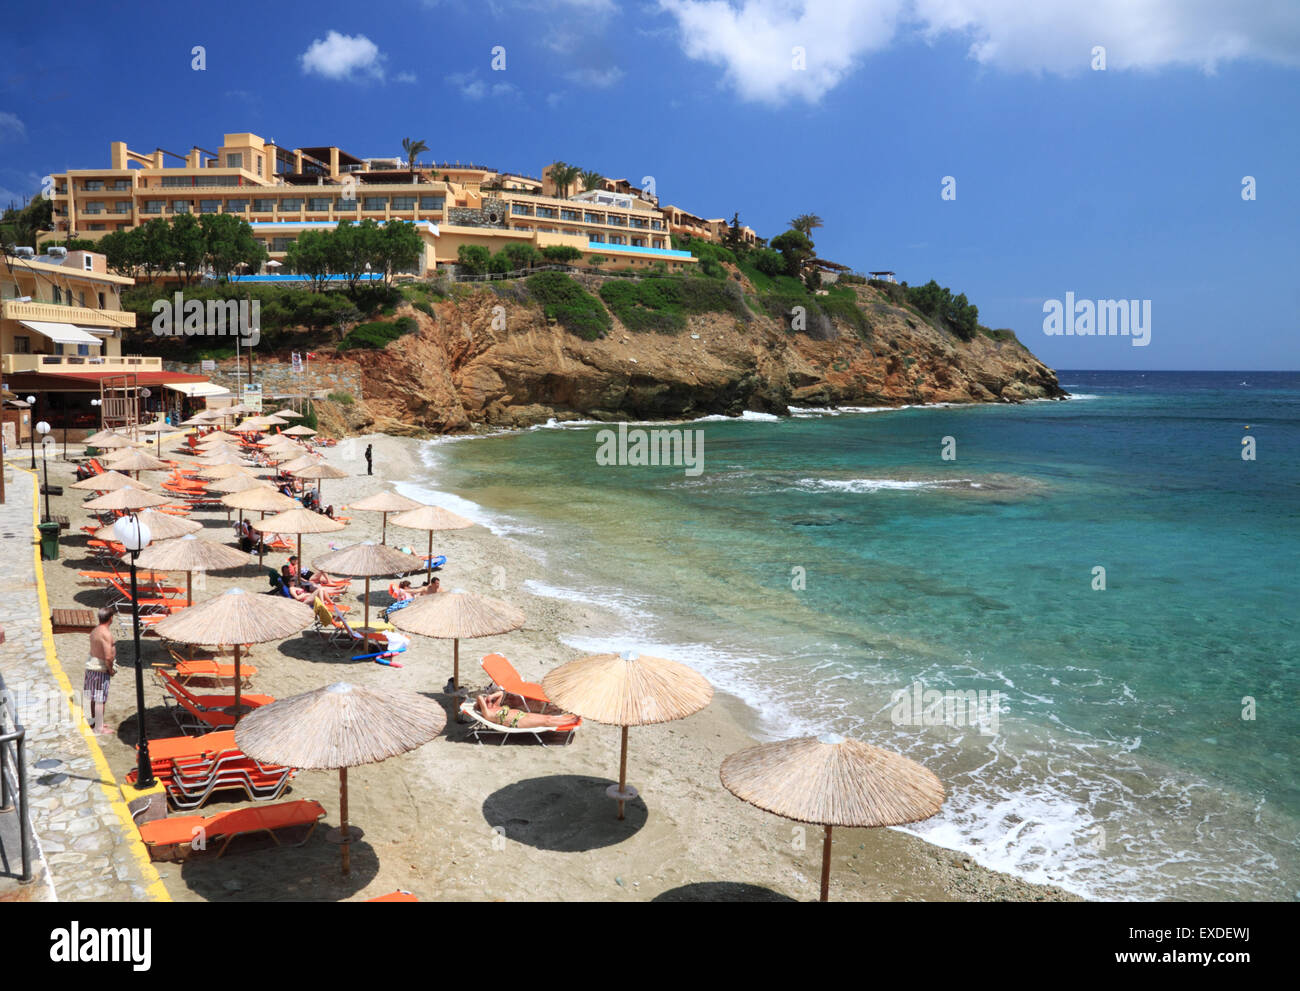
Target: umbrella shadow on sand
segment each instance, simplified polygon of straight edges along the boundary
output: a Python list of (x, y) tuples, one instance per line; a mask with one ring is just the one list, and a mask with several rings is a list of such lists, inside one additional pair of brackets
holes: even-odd
[(720, 882), (705, 882), (683, 885), (663, 892), (651, 900), (655, 902), (774, 902), (793, 903), (797, 900), (775, 890), (747, 883), (722, 881)]
[(490, 827), (503, 833), (506, 839), (539, 849), (561, 852), (584, 852), (621, 843), (640, 830), (648, 820), (648, 809), (640, 798), (627, 802), (625, 817), (622, 821), (610, 817), (612, 803), (605, 791), (614, 781), (585, 775), (551, 775), (512, 783), (490, 794), (483, 803), (484, 818)]
[[(165, 705), (147, 706), (145, 710), (145, 727), (150, 741), (174, 737), (182, 735), (169, 709)], [(123, 744), (129, 747), (132, 753), (132, 767), (135, 766), (135, 748), (139, 738), (137, 715), (133, 706), (132, 710), (118, 725), (113, 735)]]
[(156, 866), (164, 874), (179, 870), (186, 888), (207, 901), (341, 901), (364, 889), (379, 872), (379, 860), (376, 851), (364, 838), (351, 843), (351, 873), (344, 877), (338, 870), (339, 847), (324, 838), (331, 824), (328, 819), (320, 822), (302, 847), (292, 845), (301, 841), (305, 827), (283, 831), (280, 847), (267, 834), (252, 834), (236, 838), (224, 855), (218, 858), (214, 849), (193, 852), (179, 865), (159, 862)]

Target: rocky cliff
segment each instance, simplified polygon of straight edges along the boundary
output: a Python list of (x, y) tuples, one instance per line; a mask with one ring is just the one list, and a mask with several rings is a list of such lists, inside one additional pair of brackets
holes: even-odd
[(1064, 397), (1055, 374), (1009, 334), (997, 339), (982, 333), (965, 342), (869, 285), (854, 288), (871, 325), (865, 334), (837, 325), (824, 341), (789, 331), (780, 321), (753, 313), (747, 321), (720, 312), (692, 315), (687, 330), (675, 335), (628, 331), (615, 318), (613, 330), (601, 340), (585, 341), (552, 322), (520, 292), (479, 287), (434, 305), (435, 316), (404, 307), (420, 327), (382, 350), (319, 354), (317, 361), (356, 361), (362, 369), (363, 396), (351, 407), (322, 403), (323, 426), (339, 432), (374, 430), (401, 435), (456, 432), (479, 426), (526, 426), (553, 418), (636, 419), (687, 418), (716, 413), (737, 415), (746, 410), (785, 413), (790, 406), (879, 405), (943, 402), (1003, 402)]

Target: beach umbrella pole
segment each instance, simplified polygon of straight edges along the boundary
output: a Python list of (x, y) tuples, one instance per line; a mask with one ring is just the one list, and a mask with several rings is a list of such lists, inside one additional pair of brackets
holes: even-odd
[(342, 875), (350, 875), (350, 841), (348, 823), (348, 807), (347, 768), (343, 766), (340, 770), (340, 813), (341, 817), (340, 838), (342, 849)]
[(381, 537), (381, 544), (386, 544), (386, 524), (387, 512), (382, 512)]
[(364, 619), (364, 627), (368, 629), (369, 625), (370, 585), (371, 580), (368, 575), (365, 579)]
[(432, 538), (433, 531), (430, 529), (428, 540), (428, 555), (426, 559), (427, 572), (426, 575), (426, 584), (428, 584), (432, 576)]
[(459, 638), (453, 639), (453, 677), (452, 682), (454, 693), (458, 688), (459, 648)]
[[(620, 796), (626, 796), (626, 768), (628, 737), (628, 726), (622, 726), (621, 741), (619, 792)], [(625, 797), (620, 797), (618, 801), (618, 819), (623, 821), (625, 808)]]
[(821, 875), (820, 896), (820, 902), (828, 902), (829, 883), (832, 845), (832, 825), (826, 825), (823, 843), (823, 859)]

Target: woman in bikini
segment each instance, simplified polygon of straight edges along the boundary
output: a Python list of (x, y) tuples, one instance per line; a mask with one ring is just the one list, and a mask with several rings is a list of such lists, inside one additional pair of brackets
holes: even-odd
[(485, 696), (477, 696), (477, 707), (485, 718), (506, 728), (534, 728), (563, 726), (576, 721), (576, 717), (571, 714), (559, 714), (551, 715), (527, 712), (523, 710), (512, 708), (504, 704), (504, 691), (499, 691)]

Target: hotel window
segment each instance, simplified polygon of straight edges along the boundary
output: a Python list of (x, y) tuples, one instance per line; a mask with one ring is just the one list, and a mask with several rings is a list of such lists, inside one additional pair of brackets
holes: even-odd
[(129, 179), (118, 179), (113, 182), (112, 189), (118, 191), (130, 190), (132, 187), (132, 181)]
[(554, 219), (556, 215), (555, 210), (552, 208), (538, 206), (536, 210), (536, 215), (541, 218)]
[(385, 210), (388, 201), (388, 197), (366, 197), (364, 200), (364, 210), (369, 211), (381, 211)]
[(200, 213), (219, 213), (222, 201), (213, 199), (200, 200)]
[(194, 184), (192, 178), (188, 176), (162, 176), (160, 185), (164, 188), (188, 187)]
[(273, 213), (275, 200), (271, 199), (254, 199), (252, 208), (254, 213)]
[(62, 296), (63, 296), (62, 288), (56, 285), (51, 288), (53, 288), (53, 303), (58, 304), (62, 304), (63, 300)]
[(243, 157), (242, 153), (228, 153), (226, 156), (226, 168), (243, 168)]
[(589, 213), (584, 213), (584, 222), (589, 223), (603, 223), (604, 221), (602, 215)]
[(298, 211), (302, 209), (303, 199), (296, 197), (280, 198), (280, 211)]
[(120, 202), (114, 204), (112, 212), (119, 215), (130, 214), (131, 206), (129, 202)]
[(407, 211), (415, 209), (415, 197), (398, 196), (392, 199), (392, 210)]
[(638, 237), (633, 237), (630, 242), (632, 246), (645, 247), (645, 239)]
[(180, 201), (173, 201), (172, 206), (172, 212), (178, 214), (192, 213), (192, 201), (182, 200)]
[(612, 245), (620, 245), (624, 244), (624, 238), (619, 235), (611, 235), (608, 242)]
[(31, 348), (30, 337), (26, 336), (15, 336), (13, 339), (14, 351), (18, 354), (27, 354), (31, 353)]
[(106, 304), (105, 294), (102, 292), (97, 293), (98, 301), (98, 308), (104, 309)]
[(88, 230), (93, 231), (102, 231), (106, 229), (106, 225), (101, 223), (93, 223), (88, 225)]
[(332, 197), (312, 197), (308, 199), (307, 209), (310, 211), (328, 211), (331, 207), (332, 201)]
[(646, 221), (643, 219), (631, 218), (629, 222), (632, 227), (644, 229), (648, 226)]
[(86, 180), (82, 188), (87, 191), (100, 191), (104, 189), (104, 184), (103, 180)]
[(257, 168), (256, 170), (259, 177), (263, 176), (263, 157), (258, 155), (256, 160)]
[(164, 210), (165, 201), (161, 200), (145, 200), (141, 212), (149, 214), (161, 214)]
[(445, 202), (444, 197), (421, 196), (419, 202), (420, 210), (443, 210)]
[(614, 215), (608, 215), (608, 224), (618, 226), (626, 226), (626, 219), (620, 216)]
[(604, 235), (597, 232), (589, 235), (589, 241), (597, 243), (604, 243)]
[(519, 215), (531, 215), (531, 208), (523, 204), (512, 204), (512, 213)]
[(84, 291), (78, 291), (78, 306), (84, 308), (85, 306), (85, 295)]
[(560, 214), (560, 219), (568, 221), (577, 221), (581, 219), (580, 215), (577, 211), (561, 209)]
[(102, 201), (89, 201), (86, 204), (82, 212), (89, 214), (99, 214), (104, 212), (104, 205)]
[(247, 210), (249, 201), (246, 199), (230, 199), (226, 201), (225, 212), (230, 213), (242, 213)]
[(651, 228), (655, 230), (662, 230), (662, 222), (659, 220), (651, 220)]
[(272, 240), (272, 245), (271, 250), (278, 253), (287, 251), (290, 245), (294, 242), (295, 238), (277, 237)]

